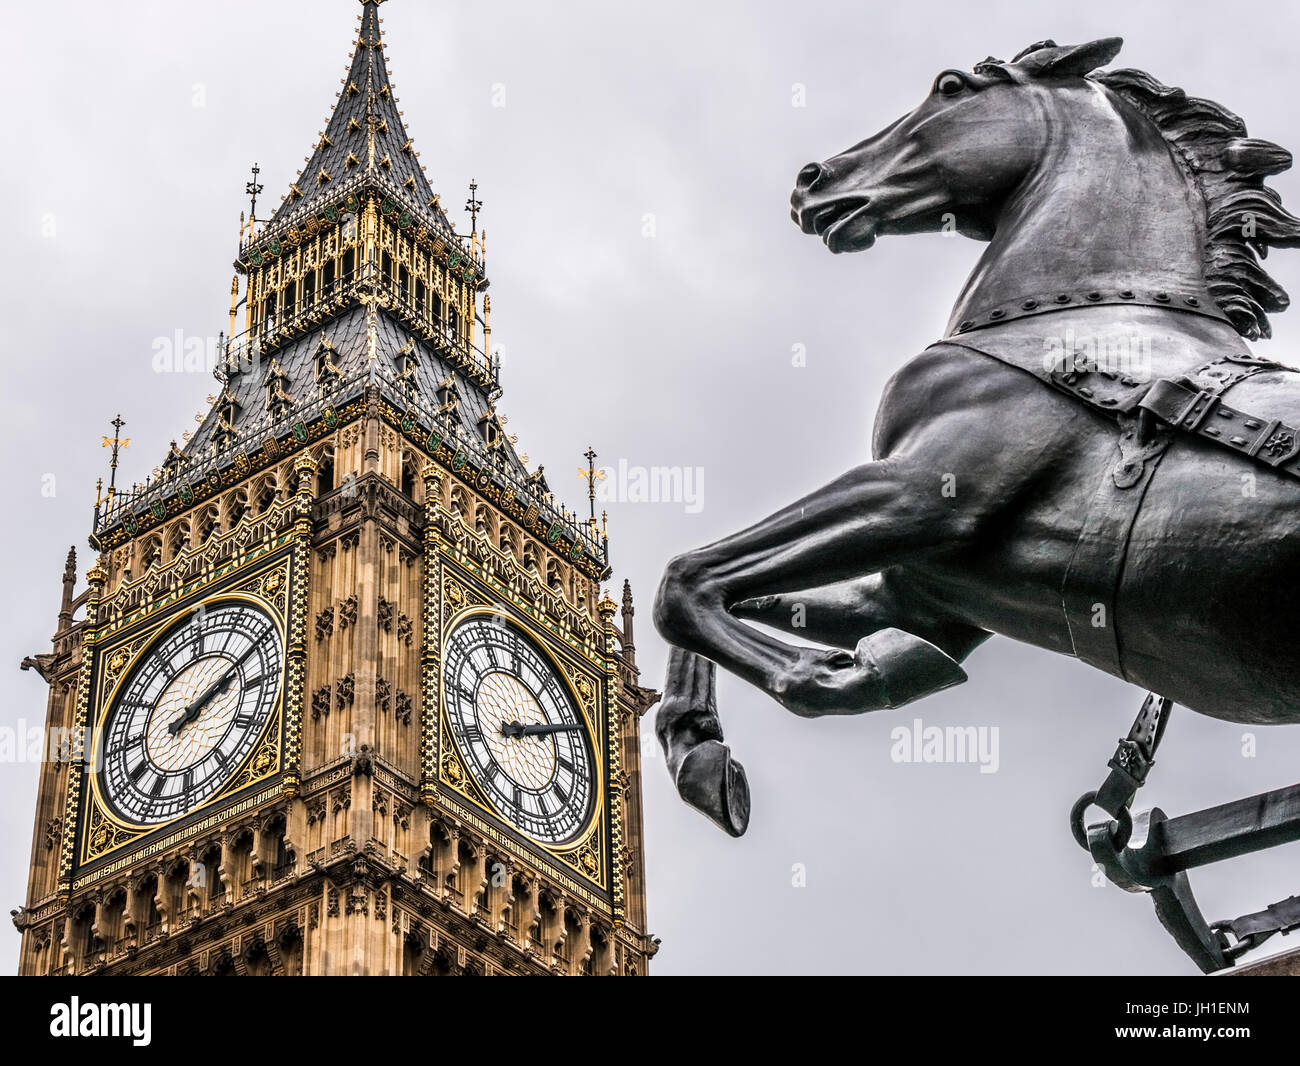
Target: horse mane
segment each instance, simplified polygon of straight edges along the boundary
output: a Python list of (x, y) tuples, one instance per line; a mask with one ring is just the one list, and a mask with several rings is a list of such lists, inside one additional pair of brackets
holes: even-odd
[(1264, 185), (1264, 178), (1290, 168), (1292, 155), (1274, 142), (1248, 137), (1245, 123), (1232, 112), (1210, 100), (1188, 96), (1181, 88), (1166, 86), (1144, 71), (1134, 69), (1098, 70), (1120, 50), (1120, 38), (1106, 38), (1080, 46), (1061, 47), (1049, 39), (1030, 45), (1006, 64), (991, 57), (976, 65), (975, 71), (996, 74), (1014, 65), (1034, 79), (1078, 74), (1099, 83), (1151, 121), (1171, 147), (1173, 155), (1203, 199), (1206, 210), (1206, 235), (1203, 265), (1209, 293), (1237, 331), (1249, 339), (1272, 336), (1267, 314), (1283, 312), (1290, 305), (1287, 293), (1259, 264), (1271, 247), (1300, 247), (1300, 220), (1282, 206), (1280, 194)]
[(1264, 184), (1264, 177), (1290, 168), (1291, 154), (1271, 141), (1248, 138), (1245, 124), (1238, 116), (1213, 101), (1189, 96), (1182, 89), (1164, 85), (1142, 70), (1120, 69), (1112, 71), (1093, 71), (1088, 75), (1150, 119), (1173, 149), (1175, 157), (1203, 197), (1206, 209), (1206, 237), (1203, 262), (1209, 292), (1237, 331), (1249, 339), (1272, 336), (1267, 314), (1283, 312), (1289, 305), (1288, 293), (1260, 265), (1270, 247), (1300, 247), (1300, 220), (1282, 206), (1280, 194)]

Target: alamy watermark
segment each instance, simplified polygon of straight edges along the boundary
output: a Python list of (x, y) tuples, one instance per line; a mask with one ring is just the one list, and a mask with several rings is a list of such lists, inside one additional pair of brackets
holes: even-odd
[(1076, 335), (1072, 327), (1067, 327), (1062, 335), (1044, 337), (1043, 368), (1052, 373), (1091, 372), (1106, 373), (1139, 382), (1150, 381), (1152, 374), (1152, 349), (1151, 338), (1137, 333), (1084, 334)]
[(686, 514), (699, 514), (704, 505), (704, 471), (702, 467), (660, 466), (647, 467), (629, 464), (626, 459), (620, 459), (616, 466), (601, 467), (596, 474), (596, 500), (603, 503), (661, 503), (682, 504)]
[(920, 718), (915, 718), (911, 726), (903, 725), (894, 727), (890, 734), (891, 742), (890, 759), (896, 763), (965, 763), (978, 764), (980, 774), (997, 773), (999, 766), (999, 728), (995, 726), (925, 726)]

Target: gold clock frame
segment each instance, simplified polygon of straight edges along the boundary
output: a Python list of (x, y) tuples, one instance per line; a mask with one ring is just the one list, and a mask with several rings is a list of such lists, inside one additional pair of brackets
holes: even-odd
[[(155, 834), (173, 831), (181, 824), (199, 820), (198, 815), (236, 801), (246, 790), (275, 779), (285, 770), (286, 702), (289, 683), (289, 649), (288, 638), (293, 552), (289, 550), (273, 561), (259, 559), (195, 591), (192, 597), (181, 597), (124, 624), (116, 632), (95, 642), (92, 744), (85, 805), (78, 834), (77, 864), (82, 870)], [(143, 825), (126, 820), (115, 812), (102, 792), (101, 755), (105, 723), (123, 684), (178, 618), (205, 603), (246, 602), (266, 612), (274, 623), (281, 646), (281, 674), (278, 694), (268, 719), (250, 751), (215, 794), (185, 813), (161, 824)]]
[[(615, 889), (611, 868), (614, 857), (606, 756), (613, 724), (605, 671), (601, 664), (589, 662), (561, 644), (517, 605), (483, 589), (480, 581), (457, 565), (448, 566), (445, 555), (438, 569), (442, 604), (440, 624), (437, 683), (438, 745), (437, 780), (444, 798), (450, 793), (470, 808), (453, 812), (462, 816), (473, 813), (469, 820), (491, 837), (495, 825), (504, 826), (512, 838), (553, 861), (548, 872), (604, 912), (613, 913)], [(568, 842), (556, 845), (535, 838), (514, 826), (474, 784), (450, 728), (441, 669), (449, 636), (460, 624), (474, 616), (504, 616), (536, 645), (562, 681), (588, 731), (594, 781), (592, 809), (582, 829)]]

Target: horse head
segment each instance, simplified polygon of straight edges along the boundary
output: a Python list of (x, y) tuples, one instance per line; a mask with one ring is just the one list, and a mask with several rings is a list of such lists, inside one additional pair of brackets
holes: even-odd
[(866, 250), (880, 235), (952, 231), (992, 243), (954, 308), (954, 324), (972, 310), (1043, 292), (1167, 290), (1218, 306), (1242, 335), (1268, 336), (1267, 313), (1285, 310), (1288, 296), (1258, 264), (1269, 246), (1300, 246), (1300, 220), (1286, 212), (1262, 179), (1291, 166), (1290, 153), (1270, 142), (1248, 138), (1240, 118), (1211, 101), (1194, 98), (1137, 70), (1100, 71), (1122, 47), (1118, 37), (1072, 46), (1038, 42), (1008, 62), (989, 58), (968, 71), (942, 70), (919, 106), (878, 133), (823, 161), (801, 169), (791, 199), (792, 217), (805, 233), (818, 235), (833, 253)]

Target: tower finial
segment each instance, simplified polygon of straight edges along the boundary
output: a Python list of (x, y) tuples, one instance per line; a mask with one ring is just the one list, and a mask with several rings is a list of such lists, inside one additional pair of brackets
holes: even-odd
[(635, 612), (630, 584), (626, 578), (623, 584), (621, 610), (623, 639), (622, 644), (623, 656), (627, 665), (635, 669), (636, 665), (633, 620)]
[(256, 217), (256, 198), (263, 190), (264, 186), (257, 181), (261, 169), (255, 161), (251, 169), (251, 180), (246, 183), (246, 195), (250, 196), (250, 206), (248, 222), (249, 231), (251, 236)]
[(472, 179), (469, 186), (469, 197), (464, 208), (471, 214), (471, 236), (477, 235), (477, 216), (483, 206), (482, 202), (476, 198), (476, 194), (478, 186), (476, 180)]
[(115, 478), (120, 449), (129, 448), (131, 442), (129, 438), (120, 438), (120, 429), (126, 424), (119, 412), (110, 424), (116, 429), (112, 439), (105, 436), (101, 438), (102, 442), (101, 447), (112, 447), (110, 466), (110, 480), (109, 493), (111, 497), (115, 492)]
[(580, 471), (587, 478), (590, 513), (589, 520), (594, 535), (596, 518), (595, 513), (595, 507), (596, 491), (595, 484), (598, 479), (603, 480), (604, 474), (593, 465), (597, 455), (590, 444), (584, 455), (588, 463), (587, 469)]
[(63, 576), (63, 584), (60, 611), (58, 617), (58, 631), (63, 632), (71, 625), (73, 616), (73, 605), (76, 577), (76, 553), (75, 546), (71, 546), (67, 555)]

